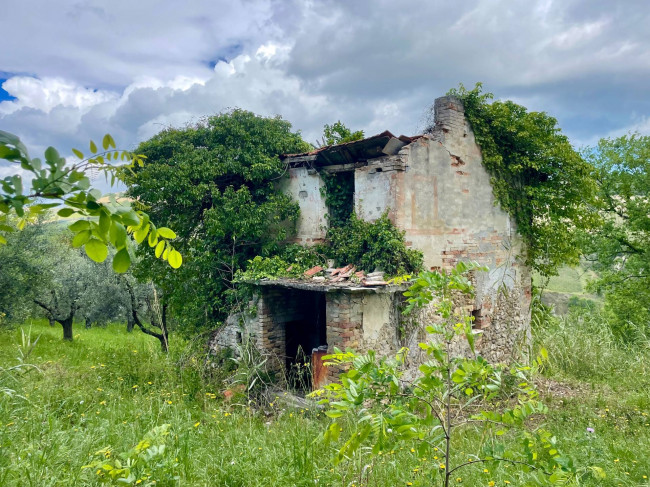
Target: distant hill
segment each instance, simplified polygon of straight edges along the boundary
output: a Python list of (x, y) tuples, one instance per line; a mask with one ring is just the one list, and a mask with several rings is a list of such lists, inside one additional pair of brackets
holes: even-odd
[[(556, 314), (562, 315), (567, 313), (569, 300), (574, 297), (582, 299), (590, 299), (596, 301), (601, 301), (599, 296), (586, 292), (587, 283), (591, 279), (597, 277), (595, 273), (580, 266), (576, 267), (564, 267), (560, 269), (558, 276), (552, 277), (543, 289), (542, 294), (542, 302), (554, 308)], [(535, 275), (533, 281), (536, 286), (542, 286), (544, 282), (540, 275)]]

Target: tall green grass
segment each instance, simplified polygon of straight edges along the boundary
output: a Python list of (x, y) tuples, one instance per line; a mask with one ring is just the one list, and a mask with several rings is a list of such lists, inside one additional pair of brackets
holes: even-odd
[[(291, 408), (283, 400), (282, 393), (261, 406), (226, 402), (219, 374), (207, 374), (198, 348), (172, 336), (170, 355), (161, 354), (158, 342), (138, 332), (127, 333), (122, 325), (87, 330), (77, 326), (72, 344), (61, 341), (61, 330), (39, 322), (33, 324), (31, 337), (42, 336), (26, 360), (39, 369), (0, 375), (0, 385), (16, 391), (15, 395), (0, 394), (0, 486), (87, 486), (104, 485), (96, 470), (81, 468), (96, 458), (95, 452), (110, 446), (112, 459), (131, 449), (155, 426), (169, 423), (171, 432), (166, 442), (165, 455), (179, 479), (171, 483), (157, 482), (153, 485), (253, 487), (258, 486), (416, 486), (433, 485), (428, 479), (428, 472), (437, 461), (433, 458), (421, 459), (407, 447), (383, 453), (373, 464), (365, 452), (334, 469), (330, 461), (334, 451), (320, 443), (319, 436), (328, 421), (315, 408)], [(556, 322), (536, 331), (537, 340), (550, 351), (541, 389), (550, 409), (545, 425), (560, 438), (561, 447), (576, 457), (580, 464), (602, 466), (609, 476), (603, 481), (584, 485), (649, 485), (643, 475), (650, 476), (650, 453), (648, 349), (627, 350), (616, 345), (597, 323), (583, 318)], [(459, 472), (460, 485), (534, 485), (529, 474), (513, 467), (489, 468), (487, 473), (477, 466)], [(6, 369), (20, 363), (21, 330), (17, 328), (0, 330), (0, 367)], [(488, 440), (471, 429), (454, 447), (469, 456)], [(544, 393), (553, 384), (562, 386), (563, 395)], [(138, 485), (156, 480), (155, 474)], [(586, 433), (588, 427), (596, 429), (594, 434)]]

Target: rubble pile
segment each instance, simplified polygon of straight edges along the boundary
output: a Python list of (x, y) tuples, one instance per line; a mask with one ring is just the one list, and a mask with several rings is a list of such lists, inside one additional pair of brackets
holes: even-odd
[(311, 278), (314, 282), (327, 283), (331, 283), (356, 282), (366, 287), (383, 286), (389, 285), (384, 279), (384, 271), (377, 271), (367, 274), (363, 271), (356, 271), (356, 266), (349, 264), (340, 268), (331, 267), (326, 269), (320, 266), (316, 266), (304, 272), (304, 278)]

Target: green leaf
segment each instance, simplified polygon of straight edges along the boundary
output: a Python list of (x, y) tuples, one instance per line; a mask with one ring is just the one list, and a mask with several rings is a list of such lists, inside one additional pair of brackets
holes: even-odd
[(89, 178), (85, 177), (84, 177), (78, 181), (76, 185), (76, 186), (82, 190), (87, 190), (90, 186), (90, 182)]
[(60, 156), (56, 149), (52, 147), (48, 147), (45, 151), (45, 157), (46, 161), (53, 163), (59, 162)]
[(107, 134), (103, 136), (102, 145), (104, 150), (108, 150), (108, 149), (110, 145), (110, 136)]
[(152, 228), (151, 232), (149, 234), (148, 239), (148, 243), (150, 247), (155, 247), (158, 243), (158, 233), (156, 229)]
[(97, 153), (97, 147), (94, 141), (91, 140), (90, 143), (90, 150), (93, 154)]
[(110, 217), (106, 212), (106, 210), (100, 212), (99, 219), (99, 230), (101, 234), (106, 235), (107, 233), (110, 229), (111, 225), (111, 221)]
[(73, 148), (72, 151), (76, 157), (80, 159), (84, 159), (84, 157), (83, 153), (78, 150)]
[(110, 228), (109, 235), (110, 242), (118, 249), (124, 246), (126, 241), (127, 235), (126, 228), (121, 223), (113, 221)]
[(100, 263), (104, 261), (107, 257), (108, 253), (108, 249), (105, 243), (97, 239), (93, 238), (86, 243), (85, 247), (85, 251), (89, 258), (96, 262)]
[(148, 223), (146, 226), (134, 232), (133, 236), (135, 241), (139, 244), (143, 242), (149, 232), (150, 226)]
[(130, 211), (124, 213), (120, 215), (123, 223), (124, 223), (124, 225), (132, 226), (139, 225), (140, 223), (140, 219), (137, 214), (134, 210), (128, 210)]
[(175, 232), (170, 229), (166, 227), (162, 227), (157, 230), (159, 236), (166, 239), (174, 239), (177, 237), (176, 236)]
[(122, 273), (126, 272), (129, 268), (131, 264), (131, 260), (127, 249), (124, 248), (117, 252), (113, 259), (112, 266), (115, 272)]
[(76, 233), (80, 231), (89, 229), (90, 227), (90, 222), (85, 220), (79, 220), (68, 226), (70, 227), (68, 227), (71, 231)]
[(182, 256), (179, 252), (174, 249), (173, 248), (170, 252), (168, 257), (168, 261), (171, 267), (175, 269), (179, 268), (182, 264)]
[(66, 218), (74, 214), (75, 212), (75, 210), (71, 208), (63, 208), (57, 212), (58, 216), (65, 218)]
[(155, 249), (155, 256), (156, 258), (160, 258), (165, 248), (165, 241), (163, 240), (161, 241), (159, 241)]
[(6, 238), (4, 236), (0, 235), (0, 244), (6, 244), (7, 242)]
[(83, 230), (81, 231), (75, 235), (72, 241), (72, 245), (74, 248), (78, 248), (88, 242), (92, 234), (90, 230)]

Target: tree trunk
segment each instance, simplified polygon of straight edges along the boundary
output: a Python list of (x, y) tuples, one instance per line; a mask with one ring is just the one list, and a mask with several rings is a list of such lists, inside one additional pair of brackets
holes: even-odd
[(66, 340), (72, 341), (73, 339), (73, 318), (74, 314), (71, 314), (70, 316), (65, 319), (60, 321), (61, 324), (63, 328), (63, 339)]
[(49, 324), (50, 327), (52, 327), (54, 326), (56, 321), (52, 315), (48, 315), (47, 317)]
[(77, 312), (80, 306), (77, 303), (77, 299), (73, 300), (70, 306), (69, 315), (62, 317), (59, 310), (51, 307), (47, 304), (35, 298), (34, 302), (46, 311), (46, 316), (47, 316), (51, 326), (54, 321), (59, 322), (63, 328), (63, 340), (73, 340), (73, 321), (75, 313)]
[(88, 317), (86, 317), (85, 320), (85, 327), (86, 329), (90, 329), (92, 325), (91, 323), (91, 319)]
[(161, 346), (161, 348), (162, 352), (167, 353), (168, 351), (168, 344), (166, 335), (160, 334), (156, 337), (159, 339)]
[(127, 318), (127, 332), (130, 333), (132, 332), (135, 325), (135, 324), (131, 315), (130, 314)]
[[(133, 325), (138, 326), (142, 332), (159, 340), (161, 344), (161, 350), (166, 353), (168, 350), (167, 330), (166, 323), (166, 306), (163, 306), (162, 326), (157, 327), (161, 330), (160, 334), (148, 328), (143, 324), (138, 315), (137, 310), (138, 307), (134, 290), (128, 281), (125, 281), (131, 300), (131, 316), (127, 323), (127, 328), (130, 321)], [(155, 322), (151, 324), (155, 327)]]

